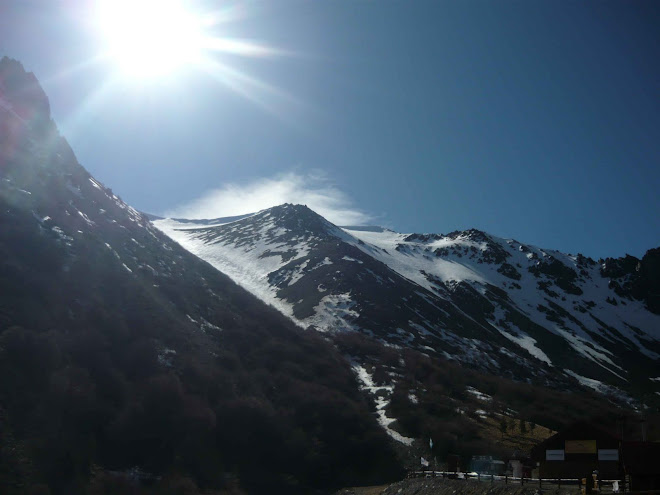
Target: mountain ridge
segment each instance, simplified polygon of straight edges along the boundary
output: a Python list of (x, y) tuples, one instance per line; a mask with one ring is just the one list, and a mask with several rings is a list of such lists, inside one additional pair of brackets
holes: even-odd
[[(463, 347), (461, 359), (468, 362), (475, 345), (485, 370), (490, 369), (487, 361), (501, 349), (514, 350), (515, 359), (530, 362), (531, 375), (545, 375), (544, 363), (594, 388), (624, 387), (639, 366), (637, 360), (645, 361), (647, 374), (642, 390), (652, 390), (653, 366), (660, 352), (657, 318), (649, 281), (657, 280), (654, 270), (658, 250), (650, 250), (642, 260), (627, 258), (595, 261), (580, 254), (574, 256), (505, 239), (474, 229), (443, 234), (399, 234), (388, 229), (338, 228), (303, 205), (282, 204), (229, 225), (195, 229), (194, 222), (183, 226), (163, 220), (155, 224), (191, 251), (228, 273), (232, 278), (304, 326), (312, 325), (328, 330), (359, 330), (395, 345), (408, 345), (417, 339), (421, 350), (432, 340), (450, 348), (443, 355), (456, 357), (456, 346)], [(407, 305), (407, 322), (394, 317), (391, 310), (400, 311)], [(648, 277), (637, 265), (650, 266)], [(408, 344), (400, 336), (409, 335)]]
[[(592, 379), (599, 395), (581, 387), (577, 377), (557, 372), (562, 361), (580, 378), (596, 369), (576, 350), (550, 352), (547, 342), (562, 350), (566, 341), (527, 318), (508, 297), (511, 287), (501, 288), (483, 279), (449, 279), (426, 262), (437, 260), (470, 274), (477, 269), (458, 264), (474, 253), (473, 264), (496, 273), (507, 246), (488, 245), (476, 232), (451, 239), (407, 238), (386, 229), (340, 229), (308, 208), (289, 205), (223, 223), (226, 217), (199, 224), (164, 219), (151, 221), (90, 175), (81, 165), (51, 119), (45, 95), (17, 61), (0, 59), (0, 320), (0, 438), (7, 447), (0, 455), (0, 485), (10, 495), (31, 491), (56, 494), (119, 493), (210, 493), (326, 493), (339, 486), (380, 482), (402, 476), (400, 458), (415, 467), (432, 436), (434, 456), (498, 453), (508, 448), (488, 436), (497, 423), (557, 426), (597, 411), (611, 418), (633, 411), (639, 392)], [(653, 254), (639, 270), (631, 260), (610, 263), (605, 272), (614, 274), (622, 298), (641, 294), (655, 283)], [(575, 291), (581, 282), (551, 262), (530, 272), (508, 264), (523, 277), (546, 282), (540, 293)], [(502, 334), (492, 316), (508, 307), (506, 334), (536, 339), (552, 366)], [(251, 284), (274, 303), (270, 307), (230, 279), (238, 273), (239, 282)], [(573, 321), (549, 303), (545, 310), (557, 321)], [(195, 256), (182, 247), (207, 249), (216, 259)], [(426, 271), (410, 272), (405, 260), (425, 263)], [(647, 367), (628, 374), (631, 382), (646, 376)], [(506, 284), (516, 283), (515, 272), (504, 268)], [(160, 230), (176, 232), (182, 242), (174, 241)], [(223, 255), (228, 275), (216, 269)]]

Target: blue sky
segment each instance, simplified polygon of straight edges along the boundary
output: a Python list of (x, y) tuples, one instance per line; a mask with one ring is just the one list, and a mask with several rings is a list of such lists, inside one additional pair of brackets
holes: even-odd
[(660, 245), (660, 8), (659, 2), (557, 1), (348, 1), (316, 2), (296, 0), (195, 3), (198, 11), (223, 11), (228, 19), (209, 28), (217, 38), (246, 40), (271, 49), (267, 56), (252, 57), (223, 53), (211, 54), (232, 70), (230, 79), (192, 66), (153, 81), (118, 78), (116, 62), (98, 57), (106, 49), (88, 15), (92, 2), (23, 0), (0, 5), (0, 54), (16, 58), (37, 75), (49, 96), (54, 117), (84, 167), (128, 202), (142, 211), (209, 217), (244, 213), (286, 201), (306, 203), (337, 223), (376, 223), (404, 232), (446, 232), (473, 227), (547, 248), (596, 257), (637, 255)]

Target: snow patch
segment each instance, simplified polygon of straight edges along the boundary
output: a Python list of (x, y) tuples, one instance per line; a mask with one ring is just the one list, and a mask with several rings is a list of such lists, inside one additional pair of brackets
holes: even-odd
[(352, 367), (360, 383), (360, 389), (368, 392), (373, 396), (376, 403), (377, 418), (380, 425), (385, 429), (386, 433), (395, 440), (408, 446), (412, 445), (414, 439), (402, 435), (398, 432), (390, 428), (390, 424), (397, 420), (386, 416), (385, 408), (389, 405), (391, 396), (393, 389), (393, 385), (385, 386), (376, 386), (372, 377), (364, 367), (354, 362)]
[(479, 400), (487, 402), (492, 400), (492, 397), (489, 395), (481, 392), (473, 387), (469, 386), (466, 389), (467, 392), (475, 396)]
[(173, 367), (172, 358), (177, 354), (176, 350), (166, 348), (158, 352), (157, 361), (162, 365), (166, 367)]
[(343, 255), (342, 260), (344, 260), (352, 262), (356, 262), (360, 264), (362, 264), (364, 263), (360, 260), (358, 260), (348, 256), (344, 256)]
[(592, 389), (598, 392), (603, 392), (605, 387), (605, 386), (602, 382), (598, 380), (585, 377), (576, 373), (569, 369), (564, 369), (564, 373), (574, 378), (582, 385)]
[(528, 335), (519, 335), (517, 336), (507, 332), (499, 327), (498, 331), (505, 337), (529, 352), (532, 356), (552, 366), (552, 363), (549, 357), (540, 349), (536, 345), (536, 340)]
[(356, 330), (352, 322), (355, 318), (359, 317), (359, 313), (353, 309), (355, 305), (350, 296), (350, 292), (341, 294), (331, 294), (324, 296), (314, 309), (314, 315), (303, 320), (306, 326), (313, 325), (317, 327), (320, 331), (335, 331)]

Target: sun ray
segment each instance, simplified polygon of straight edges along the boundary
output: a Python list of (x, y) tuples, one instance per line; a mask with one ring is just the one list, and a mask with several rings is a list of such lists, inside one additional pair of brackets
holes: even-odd
[(301, 102), (291, 95), (276, 87), (242, 72), (235, 68), (221, 62), (206, 57), (201, 67), (205, 72), (234, 92), (268, 112), (277, 116), (282, 120), (288, 120), (286, 110), (301, 106)]
[(211, 51), (246, 57), (257, 58), (268, 58), (286, 56), (291, 56), (292, 53), (253, 41), (231, 38), (206, 38), (203, 45), (206, 50)]
[(93, 117), (95, 111), (100, 105), (104, 103), (109, 95), (119, 84), (119, 80), (116, 76), (105, 81), (91, 93), (88, 97), (84, 99), (82, 105), (60, 125), (65, 134), (72, 137), (77, 135), (79, 129), (88, 122), (88, 119)]
[(246, 18), (250, 16), (246, 7), (245, 3), (237, 3), (205, 13), (201, 16), (202, 24), (206, 27), (212, 27), (225, 24), (231, 24)]
[(41, 79), (42, 85), (46, 86), (52, 83), (58, 82), (61, 80), (65, 80), (79, 73), (81, 73), (93, 67), (99, 67), (108, 59), (107, 54), (100, 53), (90, 58), (60, 70), (56, 73)]
[(208, 75), (225, 87), (283, 121), (293, 124), (304, 106), (298, 99), (273, 85), (247, 74), (232, 62), (241, 59), (270, 59), (295, 56), (297, 54), (251, 39), (218, 35), (223, 27), (247, 17), (248, 13), (244, 4), (233, 4), (218, 10), (203, 12), (194, 8), (194, 3), (181, 0), (100, 0), (94, 14), (92, 23), (99, 34), (102, 45), (101, 54), (95, 58), (113, 68), (113, 79), (93, 94), (68, 125), (76, 127), (116, 85), (123, 88), (155, 86), (171, 81), (178, 75), (192, 71), (199, 71)]

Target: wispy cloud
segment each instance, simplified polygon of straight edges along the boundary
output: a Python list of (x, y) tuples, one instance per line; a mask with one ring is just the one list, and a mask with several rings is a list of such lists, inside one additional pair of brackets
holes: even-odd
[(206, 192), (200, 198), (179, 206), (165, 213), (167, 217), (190, 218), (213, 218), (251, 213), (285, 203), (304, 204), (337, 225), (364, 225), (374, 220), (373, 216), (354, 207), (352, 200), (322, 173), (302, 174), (291, 172), (276, 177), (259, 179), (246, 184), (227, 184), (220, 188)]

